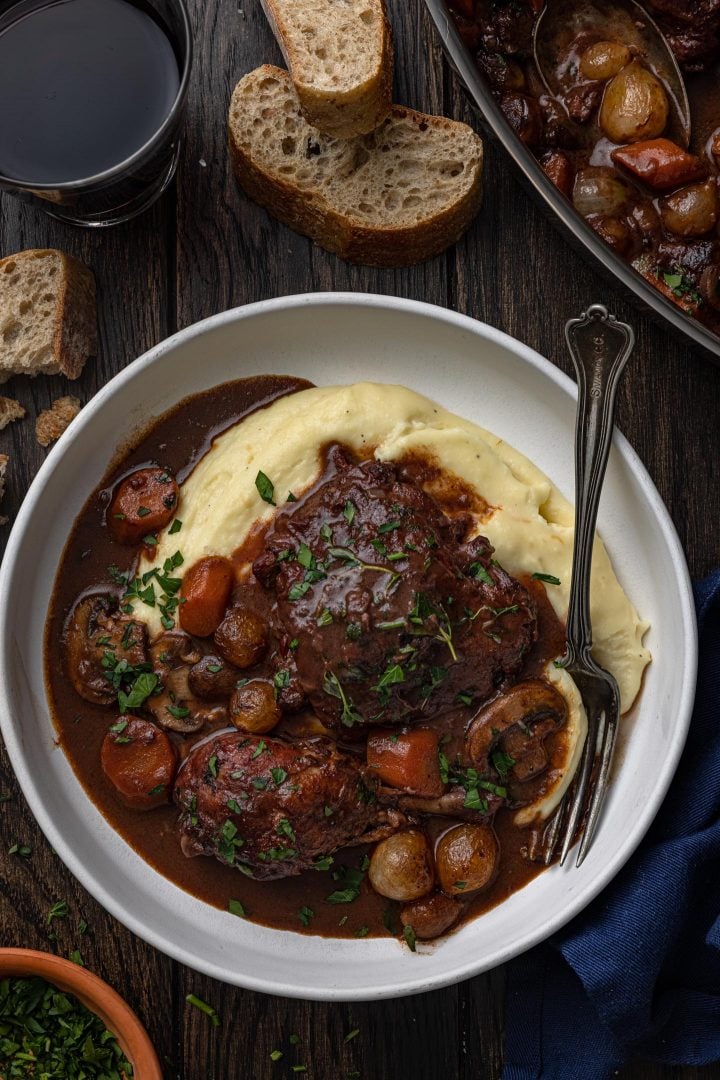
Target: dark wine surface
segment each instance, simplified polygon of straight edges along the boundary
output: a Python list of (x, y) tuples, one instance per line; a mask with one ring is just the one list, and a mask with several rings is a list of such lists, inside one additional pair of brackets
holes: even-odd
[(63, 0), (53, 3), (29, 3), (25, 0), (0, 18), (0, 174), (25, 183), (58, 184), (87, 179), (124, 161), (152, 138), (170, 112), (179, 88), (179, 69), (172, 43), (160, 23), (144, 7), (122, 0)]

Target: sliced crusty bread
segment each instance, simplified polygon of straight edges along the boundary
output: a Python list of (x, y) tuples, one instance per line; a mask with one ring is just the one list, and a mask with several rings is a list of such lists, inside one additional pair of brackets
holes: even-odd
[(87, 358), (97, 351), (97, 327), (95, 282), (92, 272), (79, 261), (57, 250), (36, 249), (23, 251), (0, 260), (0, 383), (17, 374), (63, 374), (72, 379), (79, 377)]
[(302, 109), (308, 121), (325, 134), (346, 138), (374, 131), (390, 113), (393, 70), (392, 35), (383, 0), (291, 0), (260, 0), (287, 62)]
[(324, 136), (303, 118), (288, 72), (266, 65), (246, 75), (235, 88), (230, 105), (229, 126), (230, 150), (237, 178), (248, 195), (288, 225), (349, 261), (380, 266), (410, 265), (436, 255), (456, 241), (469, 225), (481, 204), (483, 141), (465, 124), (395, 106), (387, 120), (372, 134), (345, 141)]

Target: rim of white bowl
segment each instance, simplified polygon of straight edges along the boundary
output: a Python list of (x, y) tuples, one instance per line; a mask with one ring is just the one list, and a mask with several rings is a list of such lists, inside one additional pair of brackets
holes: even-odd
[[(160, 933), (155, 933), (118, 904), (93, 871), (78, 858), (43, 805), (41, 793), (24, 764), (20, 742), (8, 718), (8, 657), (10, 612), (7, 604), (0, 604), (0, 726), (13, 770), (38, 825), (67, 868), (99, 903), (134, 934), (173, 959), (211, 977), (255, 991), (291, 997), (333, 1001), (378, 1000), (424, 992), (453, 985), (502, 964), (551, 936), (584, 909), (611, 881), (639, 845), (662, 804), (684, 748), (694, 704), (698, 654), (697, 629), (691, 580), (683, 551), (670, 515), (641, 459), (626, 438), (616, 428), (613, 442), (637, 480), (659, 523), (676, 570), (681, 606), (679, 616), (687, 649), (680, 672), (683, 682), (676, 725), (653, 795), (597, 878), (544, 924), (516, 940), (511, 947), (499, 945), (493, 954), (485, 954), (448, 973), (400, 979), (393, 985), (376, 988), (367, 985), (344, 990), (330, 987), (300, 989), (296, 985), (236, 973), (231, 981), (225, 968), (190, 954)], [(113, 377), (93, 397), (54, 446), (30, 486), (13, 525), (0, 570), (0, 598), (5, 596), (22, 550), (24, 534), (66, 448), (82, 436), (85, 427), (110, 398), (123, 391), (139, 373), (179, 345), (216, 327), (288, 308), (353, 305), (405, 311), (457, 326), (509, 350), (551, 380), (558, 390), (576, 400), (578, 390), (573, 380), (539, 353), (508, 334), (471, 317), (437, 305), (390, 295), (352, 292), (313, 292), (273, 298), (230, 309), (188, 326), (148, 350)]]

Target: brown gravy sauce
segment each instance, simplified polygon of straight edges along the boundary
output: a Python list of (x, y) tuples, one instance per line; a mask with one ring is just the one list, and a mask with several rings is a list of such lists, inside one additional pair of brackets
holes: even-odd
[[(214, 438), (241, 418), (280, 397), (312, 386), (304, 380), (279, 376), (264, 376), (227, 383), (188, 398), (158, 419), (118, 455), (77, 518), (58, 569), (46, 626), (45, 647), (45, 677), (51, 712), (60, 744), (85, 791), (111, 825), (150, 865), (181, 888), (213, 906), (226, 910), (231, 899), (240, 900), (250, 920), (270, 927), (345, 938), (399, 934), (398, 905), (378, 895), (364, 882), (359, 896), (353, 903), (332, 905), (325, 898), (339, 887), (331, 875), (341, 865), (359, 868), (369, 848), (360, 845), (336, 853), (331, 871), (311, 871), (274, 882), (257, 882), (210, 857), (186, 858), (181, 851), (176, 825), (177, 811), (171, 804), (148, 812), (131, 811), (120, 802), (100, 769), (100, 750), (113, 710), (81, 700), (65, 676), (61, 645), (62, 626), (79, 593), (108, 581), (108, 565), (129, 571), (137, 560), (137, 550), (115, 543), (103, 521), (112, 488), (123, 475), (145, 464), (159, 464), (183, 480), (211, 446)], [(530, 833), (512, 824), (513, 810), (500, 810), (493, 823), (501, 846), (501, 865), (495, 883), (468, 903), (464, 921), (492, 908), (541, 873), (542, 866), (528, 861), (523, 854)], [(540, 637), (525, 662), (520, 678), (538, 675), (549, 660), (563, 653), (565, 629), (556, 617), (540, 582), (525, 580), (538, 605)], [(451, 512), (478, 508), (476, 494), (443, 486), (429, 463), (435, 496)], [(458, 709), (437, 722), (451, 738), (459, 738), (473, 710)], [(237, 562), (252, 558), (262, 550), (263, 532), (258, 529), (235, 555)], [(309, 927), (304, 927), (297, 912), (307, 906), (315, 912)], [(551, 757), (561, 749), (562, 731), (548, 741)], [(184, 750), (209, 735), (206, 729), (186, 742)], [(287, 727), (296, 726), (299, 719), (291, 718)]]

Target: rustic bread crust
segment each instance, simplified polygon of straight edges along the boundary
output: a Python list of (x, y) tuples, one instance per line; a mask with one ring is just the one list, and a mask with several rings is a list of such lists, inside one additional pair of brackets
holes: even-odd
[(63, 253), (65, 268), (64, 288), (60, 298), (60, 316), (56, 332), (56, 346), (60, 371), (70, 379), (79, 378), (88, 357), (97, 354), (98, 341), (97, 328), (96, 285), (93, 273), (80, 261)]
[[(75, 380), (81, 373), (87, 359), (97, 353), (97, 324), (95, 279), (91, 271), (77, 259), (55, 249), (29, 249), (0, 259), (0, 296), (2, 289), (4, 271), (12, 265), (49, 260), (59, 263), (60, 271), (48, 286), (49, 292), (55, 294), (53, 312), (42, 317), (53, 320), (48, 331), (48, 338), (51, 342), (50, 359), (35, 367), (24, 365), (13, 366), (12, 346), (7, 347), (0, 356), (0, 383), (15, 374), (35, 375), (60, 373)], [(18, 321), (34, 315), (23, 316), (21, 308), (16, 315)]]
[(382, 41), (373, 72), (368, 78), (361, 78), (349, 89), (342, 91), (332, 91), (317, 85), (306, 78), (304, 58), (293, 44), (276, 0), (261, 0), (263, 8), (290, 70), (302, 111), (308, 121), (324, 134), (346, 139), (374, 131), (390, 113), (392, 103), (393, 57), (392, 29), (388, 18), (384, 0), (368, 0), (368, 4), (377, 9), (382, 21)]
[[(473, 181), (461, 197), (425, 220), (408, 225), (370, 225), (333, 207), (321, 192), (300, 188), (290, 180), (269, 171), (254, 160), (252, 150), (241, 143), (230, 121), (229, 142), (232, 164), (238, 181), (248, 195), (285, 224), (312, 239), (321, 246), (350, 262), (387, 267), (411, 265), (435, 256), (457, 241), (476, 216), (482, 200), (482, 142), (466, 125), (441, 117), (433, 117), (405, 108), (393, 106), (390, 121), (408, 119), (421, 130), (430, 126), (450, 132), (457, 130), (472, 134), (478, 157)], [(270, 65), (265, 65), (252, 74), (258, 78), (287, 78), (287, 73)]]

